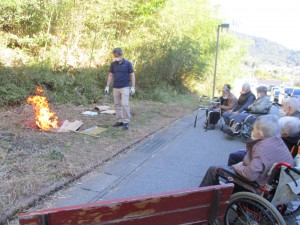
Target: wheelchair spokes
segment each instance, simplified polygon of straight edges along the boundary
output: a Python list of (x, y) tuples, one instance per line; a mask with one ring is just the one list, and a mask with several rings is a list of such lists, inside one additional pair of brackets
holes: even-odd
[(277, 224), (272, 222), (277, 221), (274, 219), (272, 219), (272, 216), (269, 216), (264, 209), (254, 202), (248, 202), (242, 201), (244, 202), (237, 203), (231, 206), (228, 218), (228, 224), (249, 224), (253, 225), (266, 224)]
[(241, 225), (245, 224), (250, 225), (270, 225), (276, 224), (281, 225), (285, 224), (284, 220), (278, 211), (269, 202), (264, 199), (258, 198), (258, 196), (252, 193), (244, 192), (239, 192), (241, 193), (234, 194), (230, 202), (229, 206), (225, 215), (225, 224), (232, 225)]

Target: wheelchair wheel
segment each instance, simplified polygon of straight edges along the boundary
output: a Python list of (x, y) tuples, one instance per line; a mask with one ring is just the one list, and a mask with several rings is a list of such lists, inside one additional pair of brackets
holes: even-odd
[(282, 206), (277, 207), (281, 213), (287, 224), (292, 225), (296, 225), (300, 224), (300, 199), (298, 199)]
[(225, 215), (224, 224), (229, 225), (240, 225), (244, 224), (255, 225), (286, 225), (285, 221), (277, 209), (268, 201), (262, 197), (256, 194), (248, 192), (238, 192), (240, 193), (233, 194), (226, 212)]

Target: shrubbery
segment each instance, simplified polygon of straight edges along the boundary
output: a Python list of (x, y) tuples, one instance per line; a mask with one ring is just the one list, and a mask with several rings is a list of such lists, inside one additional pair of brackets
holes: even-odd
[[(42, 85), (46, 90), (53, 101), (61, 103), (70, 102), (77, 104), (86, 104), (99, 101), (102, 97), (102, 93), (109, 64), (112, 59), (111, 51), (115, 47), (123, 47), (126, 57), (132, 61), (137, 75), (137, 94), (138, 98), (163, 101), (167, 101), (179, 94), (183, 94), (193, 91), (208, 94), (212, 89), (212, 83), (216, 38), (216, 29), (220, 21), (214, 17), (216, 13), (212, 8), (207, 0), (126, 0), (122, 1), (116, 0), (107, 1), (97, 0), (59, 0), (55, 1), (43, 0), (10, 0), (0, 3), (0, 27), (1, 31), (0, 50), (6, 50), (11, 56), (0, 55), (1, 78), (0, 97), (0, 105), (21, 103), (34, 89), (34, 85)], [(244, 52), (241, 44), (227, 32), (222, 32), (220, 44), (217, 87), (221, 87), (225, 81), (233, 80), (238, 73), (237, 67)]]

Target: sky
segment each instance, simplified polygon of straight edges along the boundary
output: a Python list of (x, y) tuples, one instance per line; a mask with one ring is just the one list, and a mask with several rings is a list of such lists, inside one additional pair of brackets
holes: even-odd
[(294, 50), (300, 50), (300, 0), (227, 0), (211, 0), (212, 3), (220, 6), (219, 10), (222, 21), (222, 23), (230, 23), (230, 28), (238, 32), (265, 38), (274, 41)]

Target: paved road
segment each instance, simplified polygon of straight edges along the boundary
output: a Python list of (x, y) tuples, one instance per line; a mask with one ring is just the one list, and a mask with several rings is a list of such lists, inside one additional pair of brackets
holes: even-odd
[(211, 165), (226, 165), (229, 153), (238, 150), (244, 146), (241, 140), (233, 140), (228, 138), (218, 129), (206, 132), (202, 128), (202, 122), (204, 119), (204, 114), (200, 117), (196, 129), (193, 126), (194, 115), (189, 115), (172, 124), (166, 130), (154, 135), (135, 149), (102, 167), (95, 173), (83, 178), (75, 185), (59, 193), (60, 197), (55, 200), (51, 207), (58, 207), (93, 202), (101, 200), (105, 200), (171, 191), (196, 187), (198, 186), (207, 169)]

